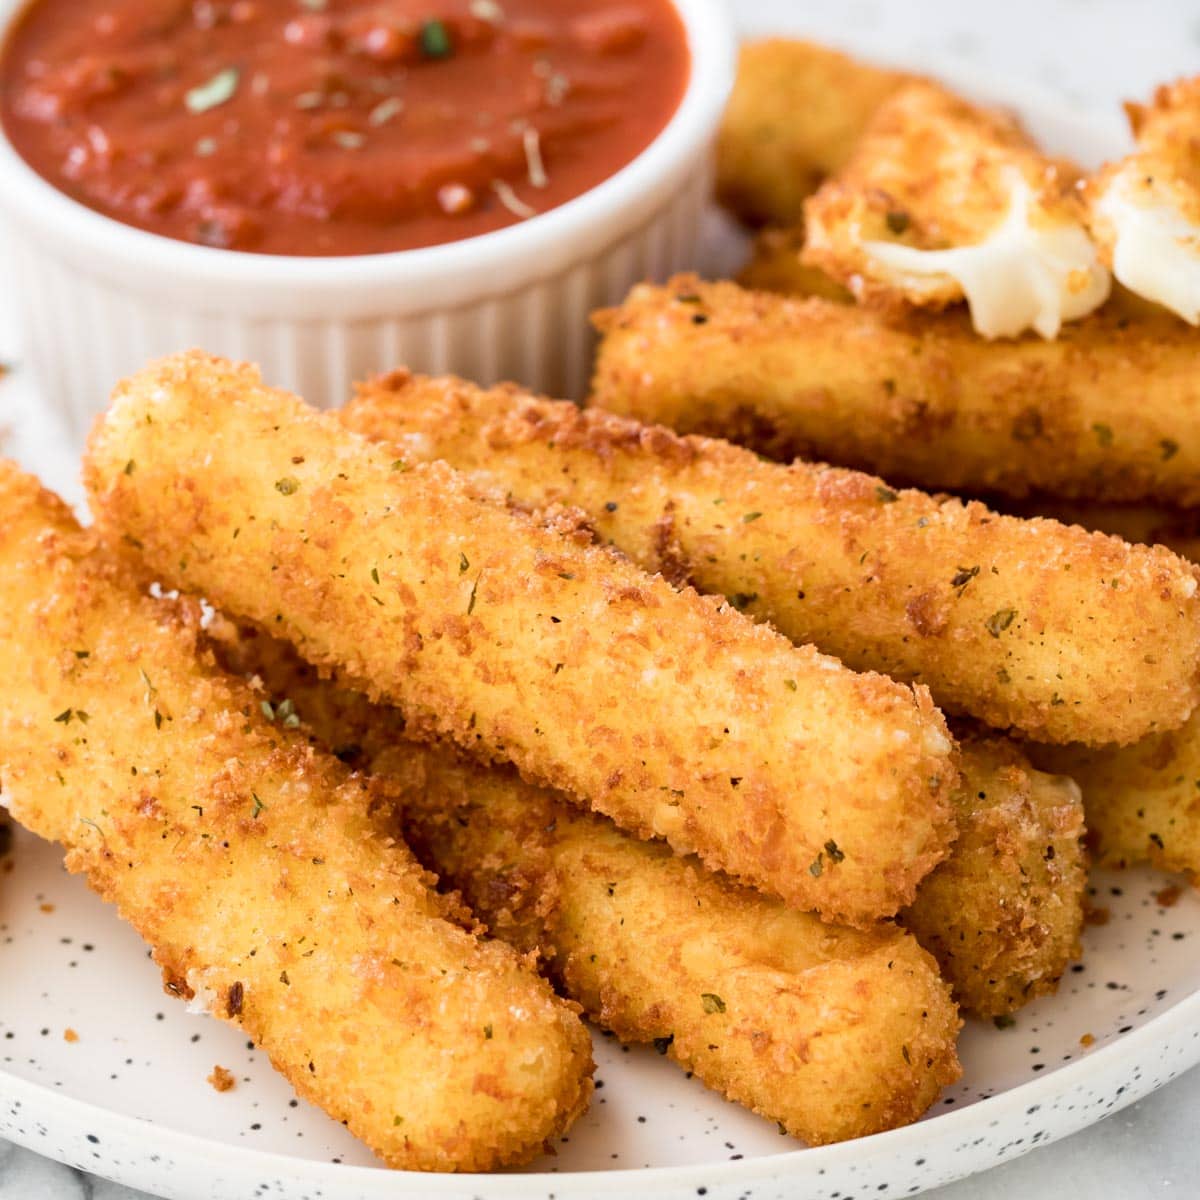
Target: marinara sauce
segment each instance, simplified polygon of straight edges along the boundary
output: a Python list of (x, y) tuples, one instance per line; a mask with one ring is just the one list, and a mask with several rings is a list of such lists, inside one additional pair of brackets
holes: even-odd
[(0, 57), (0, 120), (13, 147), (38, 173), (71, 197), (124, 223), (187, 242), (270, 254), (351, 255), (401, 250), (472, 237), (529, 219), (590, 189), (637, 156), (667, 124), (686, 90), (690, 61), (682, 22), (668, 0), (34, 0), (14, 24)]

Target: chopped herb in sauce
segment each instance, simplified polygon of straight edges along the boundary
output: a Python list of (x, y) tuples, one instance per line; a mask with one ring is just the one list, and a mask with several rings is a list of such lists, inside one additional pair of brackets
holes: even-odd
[(713, 993), (704, 993), (700, 996), (705, 1014), (726, 1013), (726, 1004), (722, 997)]
[(432, 60), (449, 58), (453, 53), (453, 48), (449, 34), (443, 22), (439, 20), (427, 20), (422, 24), (419, 34), (419, 43), (422, 56)]

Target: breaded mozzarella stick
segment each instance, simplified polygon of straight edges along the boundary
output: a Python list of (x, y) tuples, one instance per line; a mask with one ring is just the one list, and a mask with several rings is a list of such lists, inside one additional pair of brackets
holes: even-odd
[[(655, 913), (685, 913), (698, 886), (726, 896), (737, 891), (695, 870), (668, 866), (659, 848), (633, 841), (602, 819), (574, 816), (557, 794), (524, 784), (509, 772), (466, 766), (450, 752), (408, 742), (402, 714), (318, 676), (291, 648), (261, 633), (222, 622), (213, 629), (218, 659), (240, 674), (257, 676), (272, 699), (348, 762), (375, 772), (401, 788), (400, 807), (417, 830), (414, 844), (429, 866), (459, 887), (494, 932), (521, 948), (539, 947), (562, 985), (602, 1024), (611, 1021), (612, 995), (625, 995), (622, 962), (605, 956), (604, 946), (629, 934), (653, 964), (672, 957), (671, 944), (704, 937), (686, 914), (677, 929), (645, 934), (647, 915), (636, 921), (623, 911), (616, 915), (617, 932), (587, 928), (569, 940), (575, 902), (580, 873), (610, 880), (618, 862), (657, 898), (647, 906)], [(948, 859), (926, 878), (900, 921), (935, 958), (959, 1005), (987, 1017), (1013, 1012), (1035, 996), (1052, 992), (1071, 958), (1077, 956), (1086, 881), (1079, 788), (1069, 779), (1044, 775), (1008, 739), (970, 735), (962, 743), (963, 778), (953, 797), (959, 833)], [(743, 1102), (811, 1140), (826, 1140), (814, 1108), (806, 1126), (780, 1114), (807, 1103), (769, 1072), (757, 1086), (748, 1078)], [(676, 977), (653, 975), (639, 1001), (648, 1016), (619, 1030), (623, 1037), (644, 1040), (668, 1036), (657, 1014), (695, 993), (695, 987), (676, 988)], [(734, 1071), (729, 1059), (745, 1047), (717, 1044), (709, 1072), (689, 1060), (687, 1066), (720, 1091)], [(775, 910), (773, 902), (749, 897), (742, 906), (748, 921)], [(460, 825), (461, 812), (474, 808), (498, 827), (489, 831), (482, 820)], [(847, 931), (837, 929), (833, 945), (851, 945)], [(758, 936), (749, 929), (739, 938), (750, 946)], [(803, 1073), (794, 1082), (805, 1091), (812, 1083)], [(485, 845), (489, 836), (503, 843), (503, 850)], [(575, 965), (569, 974), (560, 966), (562, 956)], [(438, 781), (424, 793), (419, 780)]]
[(1053, 993), (1070, 961), (1079, 956), (1088, 868), (1083, 848), (1084, 808), (1078, 783), (1068, 777), (1035, 771), (1028, 758), (1011, 740), (981, 734), (962, 737), (963, 783), (954, 796), (960, 833), (949, 859), (925, 880), (914, 903), (899, 919), (935, 957), (962, 1008), (984, 1018), (1010, 1014), (1038, 996)]
[(864, 923), (896, 912), (945, 853), (953, 832), (947, 798), (956, 778), (951, 740), (925, 689), (913, 690), (880, 676), (858, 674), (747, 619), (733, 609), (645, 574), (610, 551), (581, 543), (476, 491), (444, 464), (408, 465), (287, 394), (264, 387), (256, 371), (195, 354), (165, 360), (118, 386), (111, 410), (92, 436), (87, 472), (92, 508), (108, 537), (134, 543), (150, 574), (285, 635), (311, 661), (403, 709), (417, 735), (446, 737), (486, 759), (504, 760), (641, 836), (663, 836), (675, 847), (830, 920)]
[(524, 951), (536, 951), (563, 991), (625, 1042), (654, 1042), (707, 1085), (816, 1145), (867, 1134), (914, 1120), (959, 1073), (954, 1043), (960, 1022), (934, 963), (910, 935), (887, 923), (862, 932), (829, 925), (708, 872), (698, 861), (624, 834), (604, 817), (580, 812), (556, 793), (524, 782), (509, 768), (487, 768), (464, 762), (451, 751), (406, 742), (401, 714), (326, 681), (278, 641), (234, 631), (217, 652), (232, 668), (259, 674), (270, 702), (297, 716), (318, 740), (374, 774), (422, 860), (462, 895), (491, 932)]
[(1171, 555), (1048, 522), (1000, 516), (981, 506), (891, 489), (877, 478), (802, 462), (779, 466), (723, 441), (679, 435), (605, 412), (538, 398), (511, 386), (484, 390), (454, 379), (430, 379), (399, 373), (364, 386), (343, 413), (344, 422), (410, 460), (442, 459), (534, 507), (563, 503), (583, 509), (599, 534), (644, 568), (718, 595), (800, 643), (810, 642), (854, 667), (927, 684), (937, 703), (1046, 741), (1125, 742), (1185, 720), (1200, 693), (1200, 611), (1195, 569)]
[(735, 85), (721, 125), (717, 146), (717, 192), (719, 200), (747, 223), (788, 223), (800, 217), (805, 198), (846, 161), (880, 103), (901, 84), (912, 77), (864, 63), (828, 47), (801, 40), (773, 38), (748, 42), (741, 47)]
[(1106, 165), (1087, 185), (1091, 224), (1102, 255), (1117, 279), (1139, 296), (1167, 307), (1192, 325), (1200, 324), (1200, 161), (1195, 150), (1200, 136), (1200, 75), (1159, 87), (1148, 105), (1126, 104), (1126, 109), (1137, 145), (1136, 151), (1120, 161)]
[(1062, 324), (1092, 312), (1107, 298), (1111, 282), (1086, 229), (1075, 167), (1046, 158), (1010, 113), (975, 106), (934, 81), (918, 79), (899, 88), (880, 104), (845, 166), (806, 201), (804, 263), (824, 271), (864, 302), (889, 305), (908, 304), (937, 310), (966, 299), (975, 331), (986, 338), (1013, 337), (1031, 329), (1046, 338), (1055, 338)]
[(150, 943), (170, 994), (193, 999), (258, 1042), (297, 1091), (349, 1127), (392, 1167), (429, 1170), (485, 1170), (530, 1159), (585, 1107), (590, 1090), (590, 1042), (578, 1017), (505, 946), (482, 942), (453, 922), (463, 916), (439, 896), (401, 841), (377, 834), (371, 824), (372, 788), (330, 755), (310, 749), (302, 734), (268, 722), (253, 690), (220, 671), (170, 605), (147, 598), (74, 521), (67, 508), (10, 465), (0, 463), (0, 572), (4, 617), (0, 624), (0, 775), (13, 816), (29, 829), (68, 847), (67, 862)]
[(1136, 316), (1108, 308), (1064, 327), (1054, 343), (1034, 337), (988, 343), (977, 337), (961, 314), (919, 314), (891, 322), (871, 310), (815, 298), (798, 300), (681, 275), (664, 287), (638, 285), (621, 305), (594, 318), (603, 335), (593, 382), (594, 404), (683, 432), (724, 436), (777, 458), (804, 457), (877, 472), (893, 483), (1022, 497), (1032, 492), (1109, 501), (1153, 500), (1178, 505), (1200, 504), (1200, 379), (1195, 370), (1196, 334), (1165, 313)]

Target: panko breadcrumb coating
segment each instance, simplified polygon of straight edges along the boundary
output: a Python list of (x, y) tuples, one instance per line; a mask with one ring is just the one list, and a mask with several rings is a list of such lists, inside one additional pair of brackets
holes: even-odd
[(67, 846), (67, 863), (147, 939), (168, 991), (236, 1025), (262, 1047), (299, 1093), (345, 1124), (392, 1167), (428, 1170), (485, 1170), (531, 1159), (585, 1107), (590, 1091), (590, 1041), (578, 1016), (508, 946), (482, 941), (461, 927), (462, 910), (437, 895), (402, 841), (376, 833), (369, 813), (378, 797), (369, 782), (263, 714), (259, 696), (196, 649), (197, 632), (169, 603), (142, 595), (55, 498), (9, 464), (0, 464), (0, 576), (5, 617), (0, 624), (0, 776), (14, 816), (31, 831)]
[(1049, 746), (1029, 744), (1026, 748), (1033, 761), (1044, 770), (1069, 773), (1083, 789), (1090, 850), (1100, 866), (1120, 867), (1147, 862), (1163, 870), (1183, 872), (1200, 882), (1200, 714), (1195, 714), (1181, 729), (1150, 736), (1130, 747)]
[[(112, 408), (93, 434), (86, 468), (91, 504), (103, 533), (138, 554), (150, 575), (272, 629), (296, 644), (306, 658), (403, 709), (416, 736), (448, 738), (485, 759), (511, 761), (530, 778), (558, 788), (640, 836), (656, 836), (796, 905), (854, 925), (892, 914), (911, 899), (921, 878), (944, 857), (953, 832), (948, 796), (956, 780), (952, 742), (927, 693), (876, 675), (860, 675), (749, 620), (729, 606), (647, 575), (610, 550), (581, 543), (574, 515), (552, 527), (479, 493), (443, 463), (410, 465), (283, 392), (265, 388), (256, 370), (192, 353), (162, 361), (118, 386)], [(830, 845), (837, 860), (819, 870)]]
[(1076, 320), (1105, 302), (1111, 281), (1086, 230), (1077, 168), (1046, 158), (1010, 113), (978, 107), (931, 80), (916, 80), (897, 89), (880, 104), (844, 167), (806, 201), (804, 263), (825, 272), (866, 303), (939, 309), (966, 299), (975, 329), (985, 337), (1012, 337), (1032, 328), (1048, 339), (1056, 336), (1063, 321)]
[(1065, 326), (1054, 343), (1030, 336), (1013, 341), (983, 342), (961, 313), (921, 314), (893, 322), (870, 310), (816, 298), (794, 299), (681, 275), (664, 287), (638, 285), (621, 306), (596, 315), (603, 336), (592, 387), (597, 405), (684, 432), (726, 436), (776, 458), (804, 457), (877, 472), (892, 481), (930, 488), (1021, 497), (1038, 492), (1073, 498), (1200, 505), (1200, 377), (1193, 367), (1195, 334), (1168, 314), (1105, 309)]
[[(1030, 756), (1046, 769), (1070, 772), (1083, 786), (1090, 848), (1100, 865), (1117, 867), (1149, 862), (1163, 870), (1186, 872), (1193, 880), (1200, 880), (1200, 713), (1195, 713), (1182, 728), (1150, 736), (1131, 746), (1091, 748), (1079, 745), (1063, 747), (1028, 745)], [(1068, 504), (1049, 500), (1031, 500), (1021, 507), (1051, 511), (1057, 519), (1116, 534), (1132, 542), (1164, 545), (1193, 562), (1200, 563), (1200, 513), (1141, 506)]]
[(1086, 183), (1091, 225), (1102, 255), (1119, 281), (1142, 297), (1165, 306), (1193, 325), (1200, 323), (1200, 154), (1200, 75), (1158, 87), (1149, 105), (1127, 103), (1126, 109), (1137, 145), (1135, 153), (1106, 166)]
[(830, 175), (844, 164), (880, 103), (910, 76), (869, 65), (830, 48), (807, 41), (773, 38), (744, 43), (741, 49), (735, 83), (717, 142), (717, 191), (719, 200), (745, 222), (786, 224), (800, 217), (804, 200)]
[(968, 735), (961, 738), (963, 781), (955, 796), (959, 833), (951, 857), (924, 881), (914, 904), (901, 915), (901, 922), (934, 954), (959, 1003), (968, 1011), (986, 1018), (1012, 1013), (1037, 996), (1053, 993), (1070, 960), (1079, 957), (1087, 873), (1083, 848), (1084, 812), (1079, 786), (1069, 777), (1039, 773), (1015, 744), (994, 736)]
[(737, 282), (744, 288), (795, 296), (819, 296), (838, 303), (854, 303), (854, 298), (848, 290), (817, 268), (807, 266), (800, 260), (805, 238), (805, 229), (802, 221), (785, 227), (765, 229), (754, 238), (751, 257), (737, 276)]
[(374, 773), (421, 859), (462, 895), (494, 934), (541, 958), (551, 977), (597, 1021), (627, 1042), (652, 1042), (709, 1086), (813, 1144), (859, 1136), (913, 1121), (959, 1073), (954, 1046), (960, 1022), (933, 962), (911, 937), (888, 923), (864, 932), (831, 926), (709, 872), (693, 857), (674, 857), (663, 844), (636, 841), (600, 816), (578, 812), (555, 793), (523, 782), (510, 768), (485, 768), (459, 760), (450, 750), (407, 743), (401, 715), (318, 677), (291, 649), (265, 636), (219, 627), (218, 653), (232, 668), (258, 674), (270, 701), (305, 723), (320, 742)]
[(762, 461), (747, 450), (713, 439), (685, 437), (606, 412), (535, 397), (515, 387), (481, 388), (458, 380), (414, 377), (400, 371), (362, 387), (342, 415), (348, 425), (413, 460), (442, 459), (533, 507), (565, 503), (582, 509), (598, 533), (644, 568), (719, 595), (798, 642), (811, 642), (849, 665), (928, 685), (936, 703), (1048, 741), (1128, 741), (1184, 720), (1197, 700), (1200, 671), (1200, 608), (1194, 568), (1169, 555), (1041, 520), (1024, 521), (991, 512), (980, 504), (893, 490), (876, 477), (799, 462), (786, 466)]

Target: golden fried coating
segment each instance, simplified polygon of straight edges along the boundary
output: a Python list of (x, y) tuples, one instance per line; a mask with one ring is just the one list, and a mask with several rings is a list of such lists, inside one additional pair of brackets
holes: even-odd
[(933, 963), (912, 937), (885, 923), (864, 932), (829, 925), (710, 873), (694, 858), (673, 857), (664, 845), (634, 840), (603, 817), (577, 812), (556, 793), (522, 782), (512, 769), (467, 765), (445, 749), (406, 743), (401, 715), (316, 677), (316, 672), (271, 638), (240, 633), (218, 651), (239, 670), (257, 673), (274, 701), (307, 724), (318, 740), (373, 772), (402, 818), (407, 836), (427, 865), (458, 889), (493, 933), (525, 951), (537, 951), (563, 991), (625, 1041), (652, 1042), (705, 1083), (813, 1144), (859, 1136), (912, 1121), (959, 1072), (954, 1046), (960, 1021)]
[[(168, 584), (203, 594), (227, 611), (268, 626), (296, 643), (305, 657), (403, 709), (415, 734), (447, 738), (486, 759), (511, 761), (531, 779), (556, 787), (642, 837), (653, 836), (824, 917), (858, 924), (895, 913), (944, 854), (953, 833), (948, 796), (956, 777), (951, 740), (927, 693), (876, 675), (860, 675), (745, 618), (732, 607), (645, 574), (613, 552), (575, 538), (481, 494), (443, 463), (409, 465), (289, 395), (263, 387), (256, 370), (190, 354), (154, 365), (118, 387), (112, 409), (93, 435), (87, 473), (93, 512), (111, 539), (133, 539), (148, 570)], [(828, 845), (838, 847), (838, 861), (822, 872), (816, 867)]]
[(640, 284), (620, 307), (596, 315), (603, 335), (593, 385), (596, 405), (685, 432), (724, 436), (777, 458), (807, 457), (878, 472), (891, 480), (932, 488), (1024, 496), (1036, 490), (1065, 497), (1200, 505), (1200, 375), (1194, 369), (1196, 334), (1167, 315), (1134, 317), (1106, 309), (1065, 327), (1055, 343), (1034, 338), (988, 343), (976, 337), (962, 314), (915, 314), (907, 320), (887, 321), (868, 309), (816, 299), (796, 300), (682, 276), (661, 287)]
[[(1083, 787), (1089, 843), (1102, 866), (1121, 866), (1148, 861), (1165, 870), (1183, 871), (1200, 880), (1200, 714), (1194, 714), (1181, 729), (1149, 736), (1133, 746), (1093, 748), (1082, 746), (1055, 747), (1030, 744), (1026, 747), (1033, 760), (1047, 769), (1071, 773)], [(1121, 536), (1131, 542), (1163, 545), (1193, 562), (1200, 563), (1200, 513), (1137, 506), (1069, 504), (1032, 498), (1021, 507), (1049, 511), (1058, 519)]]
[(963, 782), (955, 798), (960, 833), (950, 858), (923, 882), (915, 902), (901, 915), (901, 921), (935, 957), (961, 1006), (985, 1018), (1011, 1013), (1037, 996), (1053, 993), (1070, 960), (1079, 956), (1087, 872), (1083, 848), (1084, 814), (1079, 785), (1065, 776), (1040, 773), (1012, 742), (993, 736), (965, 736), (961, 739)]
[(367, 781), (260, 711), (260, 695), (218, 670), (175, 610), (142, 594), (75, 523), (65, 507), (10, 465), (0, 465), (0, 577), (5, 618), (0, 624), (0, 772), (13, 816), (34, 832), (68, 846), (67, 861), (149, 941), (169, 993), (193, 1000), (252, 1036), (300, 1094), (343, 1122), (393, 1167), (436, 1170), (482, 1170), (531, 1158), (584, 1108), (590, 1091), (590, 1042), (578, 1016), (506, 946), (482, 941), (452, 922), (462, 915), (437, 893), (401, 841), (375, 833), (369, 813), (375, 794)]
[(442, 459), (534, 508), (564, 503), (581, 508), (599, 534), (644, 568), (718, 595), (800, 643), (810, 642), (852, 666), (928, 684), (936, 703), (1048, 741), (1126, 742), (1182, 722), (1200, 698), (1200, 608), (1195, 569), (1166, 553), (1042, 521), (995, 515), (980, 504), (893, 490), (876, 477), (804, 463), (776, 465), (723, 441), (679, 435), (595, 409), (537, 398), (510, 386), (484, 390), (458, 380), (413, 377), (401, 372), (362, 387), (342, 417), (352, 429), (388, 444), (406, 460)]
[(1138, 150), (1118, 162), (1106, 165), (1087, 185), (1090, 221), (1103, 258), (1112, 268), (1117, 279), (1134, 292), (1167, 307), (1192, 324), (1200, 323), (1200, 154), (1200, 75), (1159, 87), (1149, 105), (1127, 104), (1126, 108)]
[(1076, 169), (1047, 159), (1010, 114), (977, 107), (930, 80), (906, 83), (882, 102), (845, 166), (806, 201), (804, 263), (828, 274), (866, 303), (894, 306), (909, 304), (937, 310), (967, 299), (976, 331), (987, 337), (1011, 337), (1031, 328), (1052, 339), (1064, 320), (1075, 320), (1102, 304), (1111, 283), (1085, 228)]
[(1120, 867), (1146, 861), (1163, 870), (1185, 872), (1200, 881), (1200, 714), (1195, 714), (1181, 729), (1148, 737), (1130, 747), (1043, 746), (1031, 743), (1025, 746), (1032, 760), (1043, 770), (1069, 773), (1083, 789), (1089, 846), (1098, 865)]
[(741, 48), (738, 72), (717, 143), (717, 188), (719, 200), (745, 222), (786, 224), (800, 218), (804, 199), (845, 162), (879, 104), (909, 76), (871, 66), (832, 49), (809, 42), (776, 38), (746, 43)]
[(805, 238), (803, 221), (783, 228), (774, 227), (763, 230), (754, 239), (752, 256), (737, 277), (737, 282), (745, 288), (795, 296), (820, 296), (828, 300), (843, 303), (852, 303), (854, 299), (849, 291), (820, 270), (803, 264), (800, 257)]
[(1005, 508), (1022, 516), (1045, 516), (1056, 521), (1115, 536), (1128, 542), (1148, 546), (1161, 545), (1194, 564), (1200, 564), (1200, 511), (1171, 509), (1146, 505), (1103, 504), (1065, 501), (1042, 497), (1032, 497), (1023, 501), (1007, 504)]

